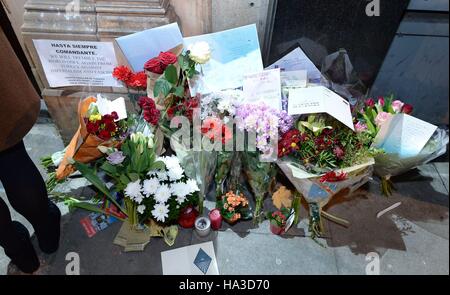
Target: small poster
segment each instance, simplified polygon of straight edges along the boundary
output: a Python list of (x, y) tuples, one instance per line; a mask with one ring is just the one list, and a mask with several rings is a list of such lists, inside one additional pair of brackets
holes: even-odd
[(112, 73), (117, 63), (113, 43), (109, 42), (68, 41), (62, 40), (33, 40), (50, 87), (83, 86), (120, 87), (121, 85), (113, 78)]

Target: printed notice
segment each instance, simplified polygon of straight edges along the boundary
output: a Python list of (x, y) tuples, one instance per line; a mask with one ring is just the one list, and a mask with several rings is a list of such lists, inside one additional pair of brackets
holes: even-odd
[(51, 87), (78, 86), (91, 86), (120, 87), (120, 85), (112, 76), (113, 69), (117, 64), (113, 43), (109, 42), (66, 41), (62, 40), (33, 40), (45, 73), (48, 82)]
[(316, 113), (327, 113), (351, 129), (354, 130), (353, 120), (349, 103), (343, 98), (327, 88), (322, 86), (315, 86), (317, 87), (301, 88), (297, 88), (289, 90), (289, 104), (288, 111), (289, 115), (296, 115)]
[(280, 69), (276, 69), (272, 70), (269, 70), (247, 75), (244, 76), (243, 89), (245, 99), (247, 103), (254, 103), (263, 102), (267, 105), (280, 110), (282, 109), (281, 100), (281, 90), (280, 73)]

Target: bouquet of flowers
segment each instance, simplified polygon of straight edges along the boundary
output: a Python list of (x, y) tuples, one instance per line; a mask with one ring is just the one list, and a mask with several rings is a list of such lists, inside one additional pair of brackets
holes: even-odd
[(237, 128), (250, 134), (256, 135), (256, 139), (255, 143), (256, 151), (246, 151), (242, 153), (244, 171), (247, 177), (248, 182), (255, 196), (256, 202), (254, 213), (254, 222), (257, 223), (261, 222), (263, 217), (262, 211), (264, 198), (274, 188), (276, 171), (273, 160), (273, 153), (277, 153), (276, 149), (277, 143), (272, 142), (277, 139), (279, 134), (283, 134), (289, 130), (292, 126), (293, 122), (292, 118), (284, 111), (279, 111), (271, 108), (262, 103), (258, 104), (249, 104), (241, 105), (237, 110), (236, 114)]
[[(438, 128), (429, 140), (423, 149), (418, 154), (406, 157), (402, 157), (399, 153), (386, 152), (375, 156), (374, 172), (381, 178), (382, 192), (387, 196), (392, 193), (393, 185), (390, 179), (393, 176), (401, 174), (420, 165), (424, 164), (438, 157), (446, 152), (446, 147), (449, 141), (448, 135), (448, 131)], [(379, 136), (381, 128), (391, 119), (395, 116), (399, 116), (402, 114), (411, 114), (413, 110), (413, 106), (396, 99), (392, 95), (388, 97), (379, 97), (377, 101), (371, 98), (367, 99), (363, 107), (357, 115), (357, 122), (355, 126), (357, 132), (364, 134), (369, 137), (375, 142)]]
[(342, 219), (336, 218), (321, 210), (335, 194), (344, 190), (349, 195), (369, 180), (374, 162), (372, 157), (379, 151), (370, 148), (370, 138), (360, 133), (356, 133), (328, 115), (316, 115), (312, 114), (298, 119), (296, 127), (285, 133), (279, 141), (278, 153), (280, 160), (276, 163), (300, 193), (304, 196), (310, 207), (310, 231), (313, 238), (323, 234), (323, 227), (321, 221), (321, 214), (335, 221), (346, 224)]
[[(56, 171), (55, 178), (60, 181), (75, 171), (74, 166), (70, 163), (72, 160), (83, 163), (88, 163), (100, 158), (102, 154), (98, 148), (99, 146), (112, 147), (118, 146), (125, 138), (127, 134), (127, 125), (126, 120), (119, 120), (118, 114), (119, 110), (107, 114), (105, 113), (101, 114), (99, 110), (99, 103), (108, 104), (107, 100), (101, 97), (96, 98), (92, 97), (88, 97), (80, 102), (78, 112), (80, 125), (78, 130), (65, 150), (64, 155)], [(123, 109), (125, 107), (123, 102)]]
[(230, 224), (234, 224), (240, 219), (244, 220), (251, 219), (252, 215), (248, 207), (248, 201), (246, 197), (241, 193), (237, 192), (236, 194), (230, 191), (224, 195), (218, 200), (217, 205), (220, 211), (223, 218)]

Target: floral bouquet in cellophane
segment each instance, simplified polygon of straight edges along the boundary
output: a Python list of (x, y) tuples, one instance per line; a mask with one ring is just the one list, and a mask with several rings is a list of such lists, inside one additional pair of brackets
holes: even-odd
[[(79, 127), (68, 146), (66, 148), (62, 159), (56, 171), (56, 179), (60, 181), (64, 179), (75, 171), (75, 167), (70, 163), (76, 161), (82, 163), (89, 163), (103, 156), (98, 146), (111, 147), (115, 147), (119, 145), (126, 136), (127, 129), (126, 120), (126, 110), (123, 98), (119, 99), (119, 109), (113, 110), (109, 113), (101, 113), (99, 109), (99, 103), (102, 104), (101, 110), (110, 109), (102, 106), (111, 103), (102, 97), (95, 98), (90, 96), (80, 102), (78, 107)], [(125, 118), (119, 119), (119, 113), (123, 114), (125, 109)]]
[(277, 163), (283, 172), (309, 204), (310, 212), (310, 222), (309, 226), (312, 237), (323, 235), (323, 227), (321, 221), (322, 215), (336, 222), (346, 225), (346, 221), (330, 215), (321, 209), (337, 194), (349, 195), (369, 180), (372, 173), (373, 157), (378, 151), (371, 149), (369, 140), (362, 135), (356, 133), (328, 115), (309, 115), (297, 121), (296, 127), (284, 134), (279, 143), (279, 159)]
[[(434, 133), (419, 153), (413, 155), (403, 156), (398, 152), (386, 151), (375, 156), (374, 172), (381, 178), (381, 186), (383, 194), (387, 196), (392, 195), (393, 184), (390, 179), (393, 176), (399, 175), (418, 166), (425, 164), (442, 155), (446, 152), (449, 141), (448, 131), (438, 127)], [(382, 141), (382, 135), (386, 133), (390, 127), (389, 122), (394, 121), (399, 116), (412, 114), (413, 106), (396, 99), (392, 95), (388, 97), (379, 97), (377, 101), (371, 98), (367, 99), (356, 117), (358, 121), (355, 127), (358, 133), (365, 133), (375, 144)]]

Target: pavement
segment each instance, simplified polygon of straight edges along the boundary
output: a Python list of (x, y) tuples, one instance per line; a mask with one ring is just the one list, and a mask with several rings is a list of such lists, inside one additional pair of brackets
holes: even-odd
[[(203, 239), (191, 230), (181, 229), (173, 247), (168, 247), (162, 239), (152, 238), (144, 252), (128, 253), (112, 243), (120, 227), (120, 223), (116, 223), (89, 239), (80, 224), (80, 219), (88, 215), (80, 209), (69, 213), (63, 204), (58, 204), (63, 211), (61, 246), (57, 253), (51, 256), (45, 274), (64, 274), (67, 265), (66, 256), (73, 251), (80, 255), (80, 274), (162, 274), (161, 251), (213, 240), (220, 274), (242, 275), (247, 274), (274, 274), (278, 275), (293, 274), (351, 274), (364, 275), (373, 257), (379, 257), (380, 273), (384, 275), (417, 274), (449, 274), (449, 173), (448, 154), (434, 162), (420, 167), (394, 179), (398, 190), (389, 198), (381, 196), (379, 183), (376, 178), (348, 198), (337, 198), (325, 208), (330, 213), (350, 221), (350, 226), (346, 228), (324, 219), (326, 233), (323, 239), (315, 241), (308, 237), (308, 218), (307, 209), (303, 207), (301, 213), (301, 223), (282, 237), (271, 234), (267, 220), (255, 228), (251, 222), (240, 222), (234, 226), (224, 225), (222, 229)], [(37, 165), (40, 157), (62, 149), (63, 144), (54, 125), (48, 120), (41, 120), (24, 139), (28, 152)], [(82, 196), (88, 194), (84, 179), (77, 179), (65, 185), (64, 189)], [(0, 274), (5, 274), (9, 261), (0, 247)], [(398, 202), (402, 204), (377, 219), (377, 213)], [(34, 230), (22, 217), (11, 209), (14, 218), (23, 222), (32, 234)], [(0, 196), (5, 199), (5, 192), (0, 185)], [(211, 209), (215, 202), (207, 201), (206, 206)]]

